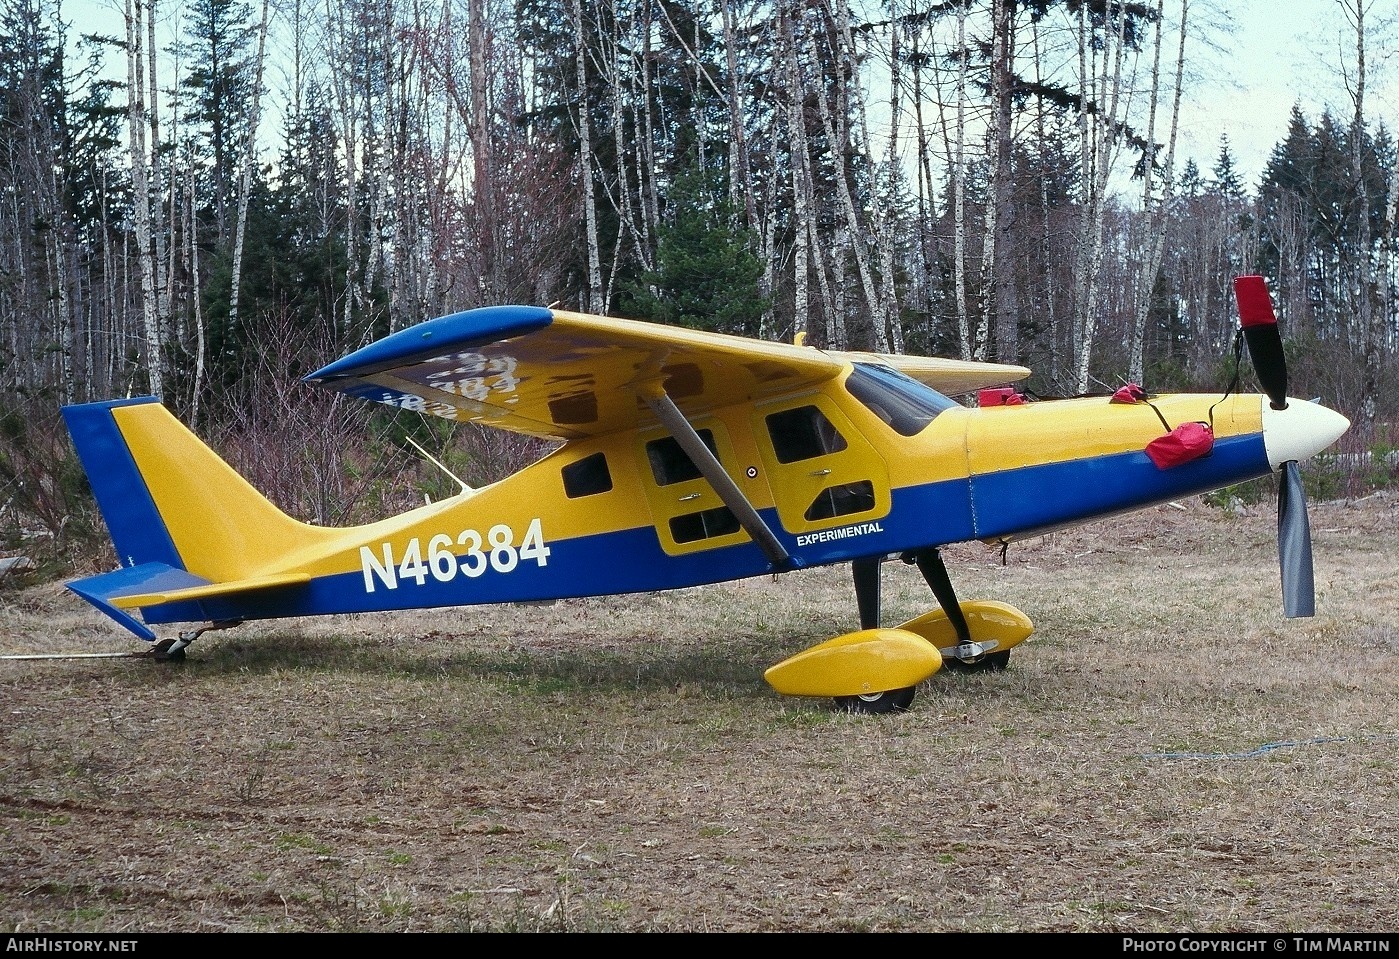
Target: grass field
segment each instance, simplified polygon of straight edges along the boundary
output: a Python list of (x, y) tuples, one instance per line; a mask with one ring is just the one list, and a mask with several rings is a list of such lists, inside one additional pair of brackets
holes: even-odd
[[(1399, 908), (1399, 495), (1378, 495), (1312, 505), (1318, 615), (1297, 621), (1282, 618), (1273, 504), (1225, 511), (1192, 500), (1013, 545), (1006, 556), (975, 543), (944, 551), (961, 596), (1013, 602), (1038, 625), (1003, 673), (931, 676), (906, 714), (850, 716), (826, 701), (778, 697), (761, 679), (767, 665), (858, 624), (846, 567), (661, 594), (250, 625), (201, 637), (180, 665), (133, 658), (0, 661), (0, 925), (10, 932), (232, 931), (1394, 931)], [(0, 654), (136, 650), (142, 647), (57, 584), (0, 593)], [(892, 624), (936, 605), (914, 567), (884, 565), (885, 621)]]

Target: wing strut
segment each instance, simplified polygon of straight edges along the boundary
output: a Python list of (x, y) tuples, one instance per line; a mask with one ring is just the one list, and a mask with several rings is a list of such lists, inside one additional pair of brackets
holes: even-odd
[(654, 394), (645, 396), (646, 401), (659, 420), (671, 433), (727, 507), (775, 566), (785, 567), (791, 562), (789, 554), (703, 441), (693, 427), (663, 389), (657, 389)]

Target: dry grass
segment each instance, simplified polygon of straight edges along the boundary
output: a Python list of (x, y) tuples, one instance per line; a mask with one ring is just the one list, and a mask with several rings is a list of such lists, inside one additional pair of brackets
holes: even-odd
[[(1272, 507), (1232, 515), (1197, 504), (1165, 507), (1011, 547), (1007, 565), (978, 544), (947, 551), (962, 596), (1001, 599), (1022, 607), (1040, 627), (1003, 674), (932, 676), (906, 715), (846, 716), (823, 700), (783, 699), (762, 683), (766, 665), (856, 624), (846, 568), (664, 594), (257, 625), (202, 637), (182, 665), (135, 660), (0, 661), (0, 923), (9, 931), (690, 930), (1393, 931), (1399, 878), (1399, 497), (1379, 494), (1357, 502), (1313, 504), (1319, 615), (1294, 622), (1281, 618)], [(138, 648), (56, 584), (0, 598), (4, 654)], [(935, 605), (914, 568), (885, 565), (886, 623)]]

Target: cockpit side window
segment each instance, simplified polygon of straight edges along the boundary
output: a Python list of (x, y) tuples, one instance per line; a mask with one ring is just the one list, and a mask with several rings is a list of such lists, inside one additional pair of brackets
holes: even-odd
[(913, 436), (921, 432), (942, 412), (958, 405), (955, 401), (890, 367), (865, 363), (857, 363), (845, 383), (847, 390), (863, 405), (872, 411), (900, 435)]
[(779, 463), (789, 463), (843, 451), (847, 448), (847, 442), (827, 417), (813, 404), (771, 414), (766, 417), (767, 426), (776, 456)]

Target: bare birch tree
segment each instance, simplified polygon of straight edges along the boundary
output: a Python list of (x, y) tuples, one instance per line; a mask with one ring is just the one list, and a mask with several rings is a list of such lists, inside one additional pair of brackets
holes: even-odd
[[(780, 13), (780, 41), (785, 67), (786, 106), (789, 141), (794, 214), (793, 235), (793, 337), (805, 336), (809, 330), (810, 318), (810, 246), (814, 232), (811, 179), (805, 129), (804, 92), (795, 49), (794, 25), (785, 4)], [(827, 329), (827, 346), (839, 345), (830, 340), (834, 331)]]
[(246, 123), (244, 141), (241, 148), (238, 190), (238, 205), (235, 224), (228, 320), (230, 328), (236, 328), (238, 320), (239, 299), (242, 277), (242, 265), (251, 183), (251, 174), (257, 151), (257, 136), (259, 125), (269, 11), (269, 0), (262, 0), (257, 48), (252, 69), (253, 75), (252, 98)]
[(1350, 282), (1350, 302), (1362, 345), (1363, 359), (1363, 378), (1358, 424), (1360, 435), (1368, 440), (1373, 434), (1376, 416), (1376, 395), (1379, 389), (1386, 318), (1375, 300), (1380, 300), (1372, 272), (1371, 202), (1365, 164), (1369, 141), (1366, 129), (1365, 101), (1367, 77), (1366, 54), (1366, 15), (1375, 0), (1336, 0), (1354, 32), (1355, 69), (1347, 78), (1353, 109), (1349, 139), (1354, 215), (1353, 252)]
[(849, 10), (843, 0), (838, 0), (836, 11), (837, 72), (841, 78), (836, 88), (841, 98), (838, 110), (833, 108), (824, 83), (818, 77), (812, 84), (829, 151), (835, 164), (833, 175), (839, 207), (844, 219), (843, 227), (844, 241), (838, 240), (834, 246), (837, 258), (847, 248), (854, 261), (866, 304), (873, 318), (871, 323), (872, 347), (876, 352), (889, 352), (889, 339), (883, 320), (888, 314), (881, 295), (875, 283), (867, 244), (851, 190), (847, 165), (849, 135), (846, 125), (851, 110), (850, 93), (856, 74), (848, 27)]
[(1100, 307), (1100, 286), (1104, 244), (1104, 224), (1109, 196), (1108, 185), (1115, 153), (1116, 127), (1121, 105), (1122, 72), (1126, 49), (1124, 38), (1126, 15), (1121, 7), (1108, 6), (1114, 14), (1104, 25), (1100, 42), (1095, 40), (1088, 9), (1086, 5), (1079, 7), (1078, 42), (1080, 73), (1080, 128), (1084, 203), (1078, 240), (1074, 351), (1074, 390), (1079, 393), (1087, 392), (1091, 378), (1090, 367)]
[(1384, 336), (1381, 349), (1391, 353), (1395, 348), (1395, 329), (1397, 317), (1395, 311), (1394, 286), (1397, 278), (1392, 274), (1396, 264), (1395, 247), (1399, 240), (1399, 221), (1399, 160), (1391, 168), (1388, 181), (1384, 220), (1384, 236), (1380, 245), (1377, 271), (1382, 293), (1381, 314), (1384, 319)]
[(967, 46), (967, 13), (965, 5), (958, 5), (956, 17), (956, 50), (957, 60), (954, 135), (952, 143), (951, 182), (953, 197), (954, 265), (956, 306), (961, 357), (966, 360), (984, 356), (984, 329), (974, 341), (968, 302), (967, 271), (966, 173), (967, 169), (966, 134), (967, 90), (969, 63), (969, 52)]
[(1011, 195), (1012, 109), (1014, 42), (1014, 4), (1009, 0), (991, 0), (991, 53), (989, 65), (991, 126), (987, 134), (988, 147), (986, 199), (982, 263), (982, 311), (974, 354), (976, 359), (986, 359), (993, 337), (998, 358), (1008, 363), (1014, 360), (1017, 349), (1018, 302), (1013, 259), (1014, 252), (1015, 204)]
[(133, 221), (135, 229), (140, 276), (145, 353), (150, 392), (159, 395), (164, 391), (163, 358), (165, 338), (158, 313), (151, 225), (151, 195), (149, 177), (149, 146), (147, 142), (147, 123), (144, 73), (146, 66), (143, 52), (146, 9), (141, 0), (126, 0), (124, 11), (127, 63), (127, 110), (128, 146), (133, 193)]
[(579, 172), (583, 189), (584, 215), (587, 252), (588, 285), (584, 310), (603, 310), (605, 303), (602, 286), (600, 251), (593, 176), (592, 139), (587, 68), (587, 37), (581, 0), (573, 0), (573, 17), (575, 30), (577, 101), (576, 113), (579, 141)]
[(1155, 146), (1157, 107), (1161, 82), (1160, 63), (1162, 47), (1164, 0), (1157, 0), (1153, 48), (1153, 60), (1146, 134), (1147, 149), (1142, 166), (1142, 214), (1145, 221), (1146, 247), (1138, 268), (1138, 300), (1132, 326), (1129, 353), (1129, 377), (1133, 383), (1144, 384), (1144, 345), (1146, 324), (1163, 256), (1174, 183), (1174, 160), (1183, 82), (1189, 7), (1189, 0), (1180, 0), (1177, 41), (1170, 116), (1168, 122), (1166, 151), (1160, 162), (1162, 177), (1160, 192), (1155, 190), (1157, 158)]
[(152, 198), (152, 232), (154, 243), (154, 280), (157, 291), (157, 309), (160, 327), (168, 331), (171, 320), (173, 292), (173, 276), (167, 265), (167, 243), (168, 235), (165, 222), (165, 193), (160, 149), (161, 143), (158, 80), (158, 50), (156, 42), (156, 14), (157, 0), (147, 0), (146, 39), (148, 93), (147, 98), (147, 113), (149, 124), (150, 191)]

